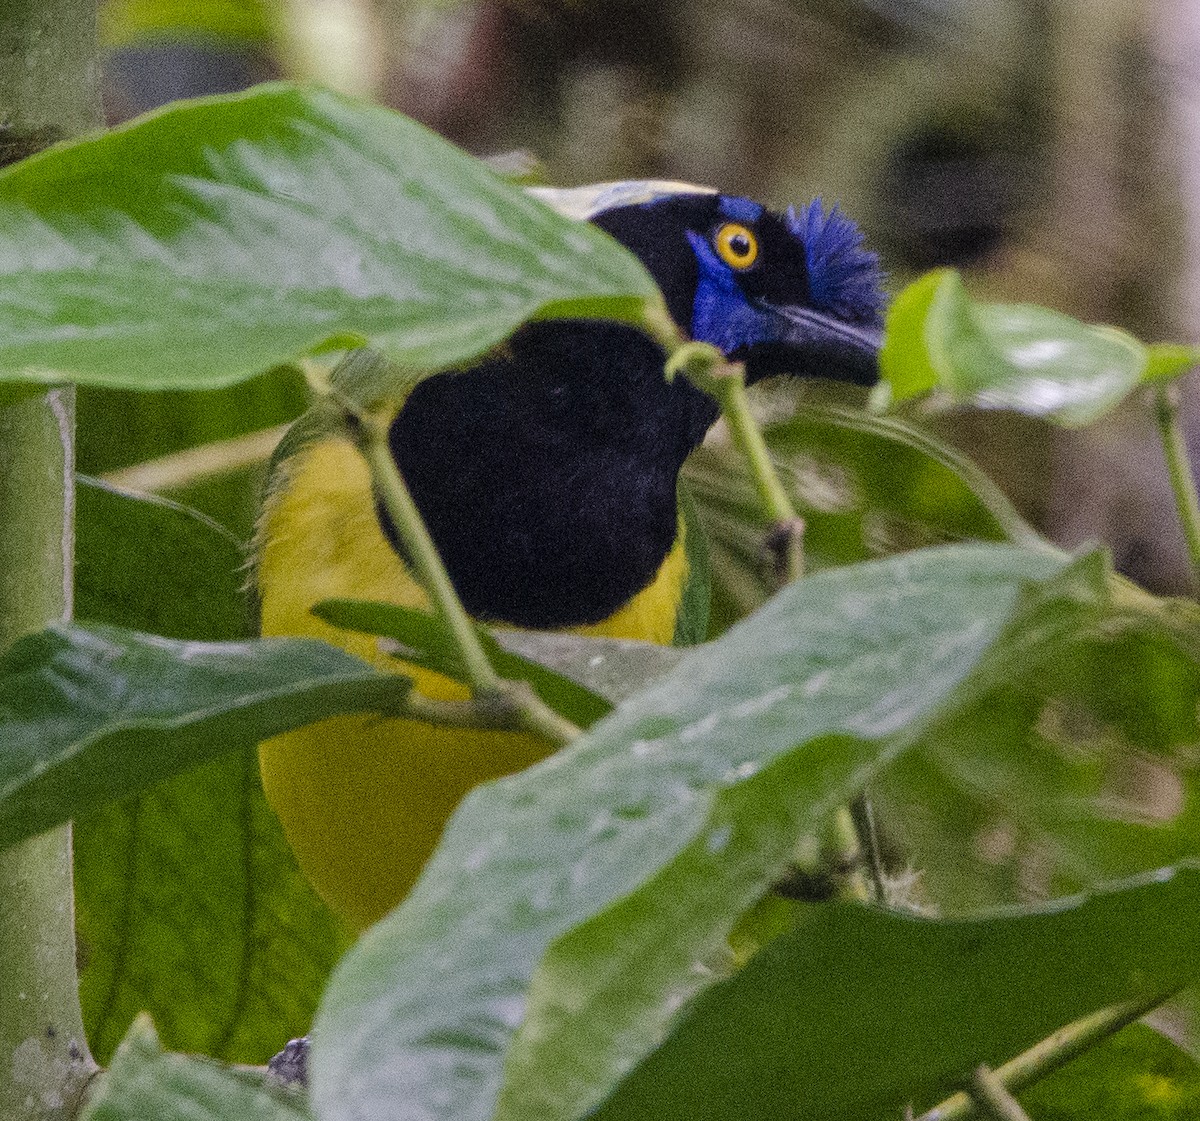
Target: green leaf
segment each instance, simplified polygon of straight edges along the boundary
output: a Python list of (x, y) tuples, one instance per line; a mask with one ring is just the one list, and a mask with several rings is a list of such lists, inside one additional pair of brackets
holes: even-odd
[(788, 865), (798, 841), (963, 694), (984, 687), (972, 674), (1005, 672), (1059, 637), (1029, 585), (1049, 598), (1103, 596), (1103, 581), (1060, 556), (991, 546), (940, 549), (823, 573), (790, 586), (722, 639), (687, 652), (674, 671), (623, 703), (581, 739), (536, 768), (475, 790), (460, 806), (411, 896), (344, 958), (317, 1017), (312, 1071), (314, 1100), (323, 1119), (416, 1117), (571, 1119), (586, 1114), (658, 1042), (680, 1001), (715, 978), (695, 964), (720, 958), (730, 927)]
[(587, 637), (568, 634), (514, 629), (496, 631), (495, 640), (510, 654), (547, 668), (614, 704), (646, 688), (648, 684), (672, 670), (684, 657), (684, 649), (635, 640)]
[(322, 91), (272, 84), (239, 94), (176, 105), (100, 136), (56, 147), (0, 174), (0, 380), (61, 381), (142, 389), (200, 389), (232, 384), (304, 352), (370, 343), (404, 367), (433, 370), (476, 357), (531, 317), (604, 315), (638, 324), (661, 312), (661, 298), (641, 262), (602, 232), (559, 215), (417, 123), (388, 110)]
[(78, 928), (81, 962), (80, 994), (90, 1047), (98, 1062), (106, 1063), (138, 1011), (152, 1014), (168, 1047), (244, 1063), (264, 1063), (289, 1038), (306, 1033), (328, 976), (347, 943), (339, 925), (302, 876), (260, 789), (256, 751), (244, 748), (159, 784), (137, 798), (109, 805), (75, 822), (74, 837)]
[(261, 1074), (232, 1070), (212, 1061), (179, 1054), (163, 1053), (149, 1019), (138, 1019), (116, 1053), (111, 1069), (101, 1079), (81, 1115), (81, 1121), (305, 1121), (312, 1116), (299, 1094), (269, 1085)]
[(1148, 361), (1143, 380), (1147, 382), (1173, 379), (1188, 373), (1200, 365), (1200, 347), (1164, 343), (1149, 345), (1148, 350)]
[(242, 545), (218, 524), (176, 503), (161, 498), (126, 493), (100, 481), (83, 476), (77, 479), (76, 558), (76, 610), (80, 616), (171, 637), (216, 640), (248, 637), (251, 632), (247, 606), (241, 589), (244, 554)]
[(939, 270), (925, 276), (898, 297), (889, 312), (886, 339), (880, 355), (881, 372), (897, 402), (935, 390), (953, 404), (969, 404), (981, 408), (1000, 408), (1045, 417), (1068, 427), (1088, 424), (1110, 411), (1147, 377), (1149, 357), (1147, 348), (1127, 333), (1105, 326), (1088, 325), (1049, 309), (1027, 304), (991, 304), (971, 301), (955, 271)]
[(940, 920), (837, 903), (809, 909), (793, 931), (776, 938), (734, 976), (711, 987), (682, 1015), (665, 1044), (645, 1060), (595, 1115), (599, 1121), (621, 1121), (674, 1115), (700, 1121), (795, 1116), (810, 1121), (866, 1121), (901, 1116), (906, 1103), (923, 1110), (961, 1087), (963, 1074), (981, 1063), (996, 1068), (1064, 1025), (1108, 1005), (1171, 990), (1200, 973), (1200, 869), (1182, 868), (1118, 890), (1038, 908), (959, 920)]
[(953, 910), (1077, 890), (1200, 855), (1200, 783), (1192, 747), (1199, 739), (1200, 664), (1195, 643), (1200, 632), (1189, 612), (1166, 604), (1153, 610), (1127, 610), (1091, 621), (1049, 656), (1010, 673), (945, 720), (881, 778), (874, 791), (884, 829), (920, 870), (922, 896)]
[(1145, 1024), (1133, 1024), (1078, 1058), (1058, 1072), (1020, 1095), (1021, 1104), (1039, 1121), (1093, 1121), (1101, 1117), (1108, 1121), (1187, 1121), (1200, 1116), (1200, 1068), (1195, 1059)]
[[(207, 1053), (230, 1061), (263, 1062), (289, 1037), (306, 1032), (327, 976), (344, 946), (335, 920), (302, 877), (260, 789), (254, 749), (242, 749), (75, 820), (73, 828), (77, 924), (81, 964), (80, 991), (90, 1048), (101, 1064), (108, 1061), (137, 1012), (151, 1012), (169, 1048)], [(83, 478), (77, 490), (76, 602), (81, 614), (110, 624), (155, 631), (172, 637), (221, 640), (245, 637), (251, 625), (241, 589), (243, 548), (214, 523), (174, 503), (126, 494)]]
[(232, 750), (251, 747), (264, 739), (333, 714), (364, 711), (395, 712), (403, 696), (403, 678), (382, 674), (335, 648), (310, 640), (202, 643), (173, 640), (102, 625), (58, 624), (16, 642), (0, 659), (0, 845), (5, 845), (149, 788), (156, 782)]
[[(345, 599), (324, 601), (313, 608), (313, 613), (332, 625), (392, 639), (401, 645), (397, 656), (467, 684), (467, 675), (460, 659), (457, 644), (440, 618), (422, 611), (389, 604)], [(547, 704), (576, 723), (586, 726), (607, 714), (610, 707), (603, 699), (574, 681), (525, 658), (506, 651), (487, 630), (476, 626), (476, 633), (493, 667), (504, 677), (528, 682)]]
[[(924, 546), (962, 540), (1009, 540), (1036, 548), (1042, 541), (980, 469), (951, 448), (902, 420), (869, 416), (860, 410), (832, 405), (806, 405), (789, 418), (764, 426), (764, 435), (781, 479), (805, 522), (805, 563), (811, 572)], [(763, 541), (768, 528), (743, 459), (733, 447), (709, 444), (697, 450), (685, 466), (685, 477), (711, 548), (714, 629), (724, 629), (762, 603), (771, 591), (764, 564)]]
[(677, 646), (690, 646), (703, 642), (708, 634), (710, 607), (712, 595), (711, 562), (708, 540), (693, 496), (687, 483), (681, 478), (678, 485), (679, 506), (683, 517), (685, 536), (684, 540), (688, 569), (677, 618), (673, 643)]

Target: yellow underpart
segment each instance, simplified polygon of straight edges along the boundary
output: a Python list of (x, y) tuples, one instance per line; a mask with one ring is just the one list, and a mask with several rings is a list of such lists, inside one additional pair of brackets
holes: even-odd
[[(262, 743), (260, 758), (264, 788), (304, 872), (325, 900), (359, 929), (371, 924), (393, 907), (410, 888), (438, 840), (445, 821), (463, 795), (475, 785), (531, 765), (549, 753), (544, 743), (525, 735), (433, 727), (419, 722), (373, 717), (336, 717)], [(368, 470), (357, 450), (344, 438), (326, 438), (296, 454), (281, 467), (285, 482), (268, 500), (261, 525), (258, 576), (263, 634), (321, 637), (386, 671), (408, 673), (427, 696), (443, 699), (465, 698), (465, 690), (454, 681), (382, 654), (374, 638), (334, 628), (311, 615), (310, 607), (324, 599), (350, 597), (426, 609), (429, 601), (385, 539), (376, 520)], [(652, 583), (604, 622), (575, 629), (576, 633), (671, 643), (687, 570), (681, 523), (679, 538)]]

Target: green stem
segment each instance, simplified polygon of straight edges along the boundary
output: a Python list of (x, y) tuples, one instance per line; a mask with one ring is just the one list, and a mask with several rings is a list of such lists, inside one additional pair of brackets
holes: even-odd
[[(747, 465), (763, 512), (772, 525), (768, 540), (783, 585), (803, 576), (803, 523), (777, 473), (761, 431), (751, 409), (746, 390), (744, 366), (726, 361), (720, 351), (706, 343), (688, 342), (677, 346), (668, 359), (665, 375), (670, 379), (681, 373), (718, 402), (732, 438)], [(843, 806), (835, 811), (824, 837), (825, 858), (837, 874), (840, 897), (864, 901), (872, 895), (861, 866), (871, 840), (861, 836), (849, 807)]]
[[(47, 1121), (73, 1116), (87, 1080), (95, 1069), (87, 1047), (78, 997), (70, 829), (63, 826), (0, 852), (0, 1116), (7, 1121)], [(74, 399), (72, 389), (63, 388), (0, 399), (0, 652), (24, 634), (70, 614), (73, 518), (73, 445)], [(95, 4), (82, 0), (0, 0), (0, 166), (24, 157), (54, 141), (100, 125)]]
[[(511, 728), (539, 736), (555, 746), (563, 746), (582, 733), (578, 727), (542, 702), (524, 683), (506, 681), (497, 674), (476, 634), (475, 625), (465, 610), (392, 455), (387, 439), (388, 427), (386, 420), (357, 410), (352, 404), (342, 401), (354, 427), (375, 486), (417, 576), (454, 642), (476, 705), (471, 713), (464, 709), (441, 713), (443, 719), (467, 722), (472, 714), (483, 721), (483, 726)], [(425, 699), (413, 695), (409, 705), (421, 705)]]
[(495, 694), (502, 691), (502, 684), (476, 635), (474, 627), (454, 589), (448, 574), (391, 453), (387, 437), (387, 423), (372, 416), (359, 416), (360, 448), (367, 461), (374, 483), (419, 581), (430, 597), (433, 607), (448, 629), (458, 650), (469, 686), (474, 694)]
[(426, 697), (416, 690), (410, 691), (406, 705), (406, 714), (417, 720), (448, 727), (479, 728), (529, 732), (562, 747), (582, 733), (579, 728), (539, 702), (532, 705), (518, 682), (505, 682), (504, 691), (465, 701), (446, 701)]
[(1031, 1121), (1028, 1115), (992, 1070), (984, 1065), (980, 1065), (972, 1074), (970, 1093), (985, 1116), (991, 1117), (995, 1121)]
[(1200, 502), (1184, 436), (1178, 417), (1178, 387), (1173, 384), (1159, 387), (1155, 395), (1155, 415), (1163, 448), (1167, 469), (1190, 558), (1194, 584), (1200, 588)]
[[(994, 1075), (1010, 1093), (1015, 1093), (1039, 1081), (1104, 1040), (1158, 1007), (1177, 993), (1181, 987), (1175, 987), (1170, 990), (1111, 1006), (1065, 1026), (994, 1071)], [(968, 1093), (957, 1093), (920, 1116), (916, 1121), (964, 1121), (977, 1115), (976, 1104)]]
[[(94, 1066), (88, 1053), (78, 996), (70, 832), (68, 825), (0, 851), (0, 1117), (14, 1121), (37, 1121), (68, 1116)], [(73, 393), (60, 388), (0, 407), (0, 648), (49, 621), (69, 616), (71, 599), (70, 565), (73, 492), (71, 488)]]

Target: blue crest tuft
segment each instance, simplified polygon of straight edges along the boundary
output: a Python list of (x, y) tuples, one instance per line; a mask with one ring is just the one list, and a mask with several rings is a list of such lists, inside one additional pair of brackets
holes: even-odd
[(850, 322), (881, 327), (884, 304), (883, 276), (876, 253), (862, 248), (864, 236), (855, 223), (835, 206), (826, 214), (821, 197), (797, 213), (794, 207), (787, 208), (786, 219), (789, 228), (804, 244), (812, 299), (815, 305)]

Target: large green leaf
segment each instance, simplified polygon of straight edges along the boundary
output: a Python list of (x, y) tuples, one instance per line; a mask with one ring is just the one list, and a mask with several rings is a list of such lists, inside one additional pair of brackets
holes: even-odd
[(136, 1013), (150, 1011), (168, 1047), (240, 1062), (263, 1063), (289, 1039), (307, 1031), (327, 977), (347, 943), (337, 923), (304, 880), (261, 791), (255, 751), (234, 751), (155, 787), (140, 796), (93, 811), (75, 825), (77, 923), (81, 953), (80, 995), (91, 1049), (99, 1062), (107, 1062)]
[(572, 1118), (584, 1115), (656, 1044), (681, 1000), (714, 979), (695, 963), (720, 957), (730, 926), (784, 869), (798, 840), (957, 700), (1031, 658), (1105, 595), (1103, 575), (1093, 564), (1065, 571), (1066, 558), (996, 545), (932, 550), (813, 576), (788, 588), (720, 640), (687, 653), (674, 671), (623, 703), (574, 745), (525, 773), (475, 790), (455, 813), (439, 848), (406, 903), (363, 938), (335, 975), (314, 1028), (313, 1098), (324, 1121), (399, 1118)]
[(0, 174), (0, 380), (59, 381), (134, 388), (199, 389), (231, 384), (314, 348), (371, 343), (406, 367), (430, 370), (475, 357), (533, 316), (605, 315), (641, 324), (662, 302), (641, 262), (596, 228), (564, 218), (421, 126), (396, 113), (327, 92), (274, 84), (236, 95), (179, 104), (97, 137), (54, 148)]
[(136, 1021), (114, 1057), (112, 1067), (101, 1079), (82, 1113), (80, 1121), (304, 1121), (312, 1117), (300, 1095), (269, 1084), (261, 1074), (232, 1070), (210, 1060), (163, 1052), (149, 1019)]
[(686, 1011), (663, 1046), (647, 1058), (597, 1114), (598, 1121), (630, 1121), (676, 1115), (694, 1121), (759, 1121), (794, 1115), (809, 1121), (867, 1121), (900, 1116), (908, 1102), (922, 1110), (960, 1087), (964, 1074), (982, 1063), (996, 1068), (1065, 1024), (1113, 1003), (1170, 991), (1200, 974), (1200, 868), (1182, 868), (1145, 882), (1051, 907), (947, 921), (836, 903), (810, 909), (796, 929), (775, 939), (734, 976), (710, 988)]
[[(306, 1032), (326, 977), (343, 948), (336, 921), (302, 877), (261, 791), (254, 749), (242, 749), (172, 778), (139, 795), (88, 812), (74, 822), (76, 921), (81, 951), (80, 993), (91, 1051), (106, 1063), (138, 1011), (150, 1011), (167, 1046), (244, 1062), (263, 1062), (286, 1038)], [(77, 492), (76, 605), (84, 617), (183, 639), (230, 640), (247, 637), (250, 623), (242, 589), (243, 548), (214, 523), (175, 503), (124, 494), (90, 480), (81, 480)]]
[(1199, 349), (1179, 347), (1148, 348), (1130, 335), (1111, 327), (1085, 324), (1053, 310), (1028, 304), (996, 304), (971, 301), (956, 272), (946, 269), (931, 272), (901, 292), (889, 311), (886, 337), (880, 356), (881, 372), (896, 402), (934, 391), (953, 404), (969, 404), (983, 408), (1002, 408), (1047, 418), (1067, 426), (1085, 425), (1106, 414), (1144, 381), (1177, 376), (1200, 361)]
[(360, 711), (395, 712), (403, 696), (404, 678), (378, 672), (340, 650), (312, 640), (273, 639), (250, 642), (201, 643), (173, 640), (98, 624), (91, 627), (63, 623), (17, 641), (0, 659), (0, 843), (5, 845), (149, 788), (155, 783), (233, 750), (251, 747), (266, 738), (334, 714)]

